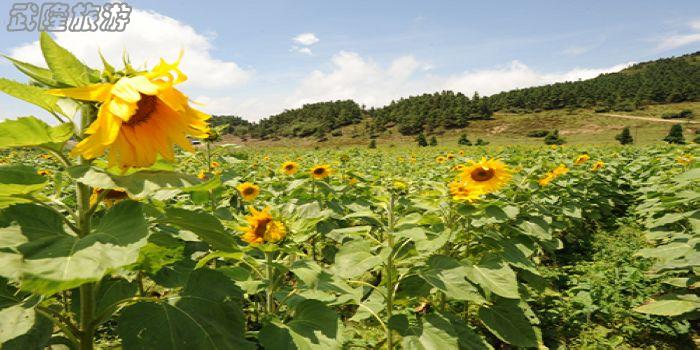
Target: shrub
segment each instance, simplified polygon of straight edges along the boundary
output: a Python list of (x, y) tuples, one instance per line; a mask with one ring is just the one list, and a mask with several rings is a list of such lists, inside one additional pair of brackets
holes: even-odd
[(540, 138), (547, 136), (548, 132), (547, 130), (534, 130), (527, 133), (527, 137)]
[(428, 143), (424, 134), (421, 131), (416, 138), (416, 141), (419, 147), (424, 147), (428, 146)]
[(679, 124), (674, 124), (669, 131), (668, 135), (663, 139), (665, 141), (670, 144), (684, 144), (686, 143), (683, 135), (683, 130), (681, 125)]
[(559, 131), (557, 130), (553, 130), (555, 131), (550, 132), (546, 135), (544, 139), (544, 143), (547, 145), (561, 145), (565, 143), (566, 141), (562, 138), (559, 135)]
[(470, 140), (468, 140), (467, 135), (463, 133), (464, 134), (461, 134), (459, 139), (458, 140), (458, 144), (461, 145), (471, 146), (472, 144)]
[(434, 136), (433, 135), (430, 139), (429, 144), (431, 146), (436, 146), (438, 145), (437, 138)]
[(631, 135), (629, 127), (625, 127), (621, 132), (621, 133), (615, 136), (615, 138), (621, 145), (625, 145), (630, 144), (634, 142), (632, 135)]

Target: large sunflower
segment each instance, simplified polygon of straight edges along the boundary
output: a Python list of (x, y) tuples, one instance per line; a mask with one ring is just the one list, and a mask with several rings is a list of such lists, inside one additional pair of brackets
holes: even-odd
[(277, 242), (285, 238), (286, 234), (286, 230), (284, 226), (280, 221), (274, 220), (269, 212), (270, 207), (266, 207), (261, 212), (252, 207), (249, 207), (250, 215), (245, 217), (248, 224), (248, 227), (240, 227), (238, 228), (244, 232), (242, 239), (247, 242), (253, 244), (261, 244), (267, 242)]
[(254, 199), (259, 195), (260, 191), (259, 186), (249, 182), (245, 182), (238, 185), (236, 188), (239, 192), (245, 201), (250, 201)]
[(299, 167), (297, 163), (292, 161), (287, 161), (283, 163), (282, 162), (281, 169), (284, 173), (288, 175), (292, 175), (296, 173), (297, 172)]
[(331, 170), (329, 166), (327, 165), (317, 165), (311, 168), (310, 173), (314, 179), (320, 180), (330, 176)]
[(464, 181), (469, 188), (474, 188), (484, 193), (491, 193), (497, 191), (507, 183), (511, 177), (510, 172), (506, 164), (497, 159), (488, 159), (484, 156), (479, 162), (471, 161), (470, 165), (464, 168), (461, 175), (462, 181)]
[(574, 164), (578, 165), (582, 164), (586, 162), (590, 159), (590, 156), (587, 154), (581, 154), (575, 159)]
[(156, 160), (157, 154), (168, 160), (174, 160), (174, 144), (190, 151), (194, 150), (186, 136), (204, 138), (208, 136), (209, 127), (206, 121), (210, 116), (189, 106), (188, 97), (173, 87), (187, 78), (178, 68), (179, 60), (171, 64), (162, 60), (151, 72), (144, 72), (134, 76), (124, 77), (113, 83), (100, 83), (82, 87), (48, 90), (51, 94), (80, 100), (101, 102), (96, 119), (84, 132), (88, 135), (72, 150), (71, 155), (92, 159), (103, 155), (108, 148), (109, 165), (123, 168), (151, 166)]

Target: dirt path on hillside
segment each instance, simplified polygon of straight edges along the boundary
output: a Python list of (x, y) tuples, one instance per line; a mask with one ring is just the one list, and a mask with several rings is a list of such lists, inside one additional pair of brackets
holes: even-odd
[(641, 120), (653, 122), (659, 122), (679, 124), (699, 124), (700, 122), (696, 121), (692, 121), (685, 119), (664, 119), (658, 118), (646, 117), (627, 115), (614, 114), (600, 113), (600, 115), (619, 118), (630, 119)]

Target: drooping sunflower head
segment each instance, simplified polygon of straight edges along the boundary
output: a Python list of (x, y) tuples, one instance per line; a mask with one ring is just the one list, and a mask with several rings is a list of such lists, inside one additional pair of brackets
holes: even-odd
[(291, 161), (287, 161), (281, 164), (281, 171), (288, 175), (292, 175), (296, 173), (297, 173), (299, 166), (296, 162)]
[(329, 166), (327, 165), (317, 165), (311, 168), (310, 173), (313, 178), (318, 180), (323, 179), (329, 176), (330, 176), (331, 170)]
[(577, 165), (583, 164), (583, 163), (587, 162), (590, 158), (591, 157), (587, 154), (581, 154), (575, 159), (574, 163)]
[(491, 193), (496, 191), (503, 187), (510, 180), (511, 174), (506, 164), (497, 159), (483, 157), (479, 162), (472, 161), (470, 165), (464, 168), (461, 175), (462, 180), (471, 188), (476, 188), (485, 193)]
[(130, 197), (128, 195), (125, 191), (118, 189), (106, 189), (94, 188), (91, 195), (90, 200), (90, 205), (94, 206), (100, 198), (105, 205), (105, 206), (110, 207), (119, 202)]
[(259, 186), (249, 182), (246, 182), (239, 184), (236, 188), (245, 201), (251, 201), (254, 199), (259, 195), (260, 191)]
[(456, 179), (448, 184), (449, 190), (451, 195), (454, 200), (459, 201), (464, 201), (473, 202), (479, 200), (484, 193), (477, 188), (470, 188), (466, 182), (459, 179)]
[(134, 75), (122, 77), (113, 83), (100, 83), (82, 87), (48, 90), (51, 94), (74, 99), (101, 103), (96, 118), (85, 131), (86, 137), (72, 149), (71, 155), (91, 159), (99, 157), (108, 152), (109, 166), (117, 166), (123, 169), (134, 167), (146, 167), (155, 163), (158, 154), (168, 160), (174, 160), (174, 144), (190, 151), (194, 150), (187, 136), (206, 138), (209, 134), (208, 120), (210, 116), (191, 107), (187, 96), (176, 89), (175, 85), (185, 81), (186, 77), (178, 68), (179, 60), (171, 64), (161, 59), (160, 63), (150, 72), (139, 72)]
[(268, 242), (275, 243), (280, 241), (286, 237), (286, 229), (282, 222), (274, 219), (270, 213), (270, 207), (266, 207), (261, 211), (256, 210), (254, 207), (249, 207), (250, 215), (246, 216), (246, 220), (249, 226), (238, 228), (244, 232), (242, 239), (251, 244), (260, 244)]
[(591, 171), (593, 171), (594, 172), (604, 168), (605, 167), (605, 163), (602, 161), (596, 161), (591, 167)]

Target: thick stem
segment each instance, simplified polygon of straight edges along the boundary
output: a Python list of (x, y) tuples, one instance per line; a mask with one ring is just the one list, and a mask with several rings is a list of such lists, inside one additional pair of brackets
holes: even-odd
[(89, 283), (84, 285), (80, 286), (80, 311), (81, 315), (80, 322), (81, 333), (80, 338), (80, 350), (93, 350), (93, 344), (94, 332), (95, 332), (93, 320), (94, 316), (94, 284)]
[[(387, 305), (386, 309), (387, 315), (387, 325), (393, 315), (394, 289), (393, 280), (394, 278), (393, 273), (394, 267), (393, 260), (394, 238), (393, 234), (394, 226), (394, 194), (391, 194), (388, 210), (388, 219), (387, 240), (389, 251), (386, 263), (386, 297)], [(389, 350), (393, 350), (394, 344), (393, 334), (390, 328), (386, 328), (387, 348)]]

